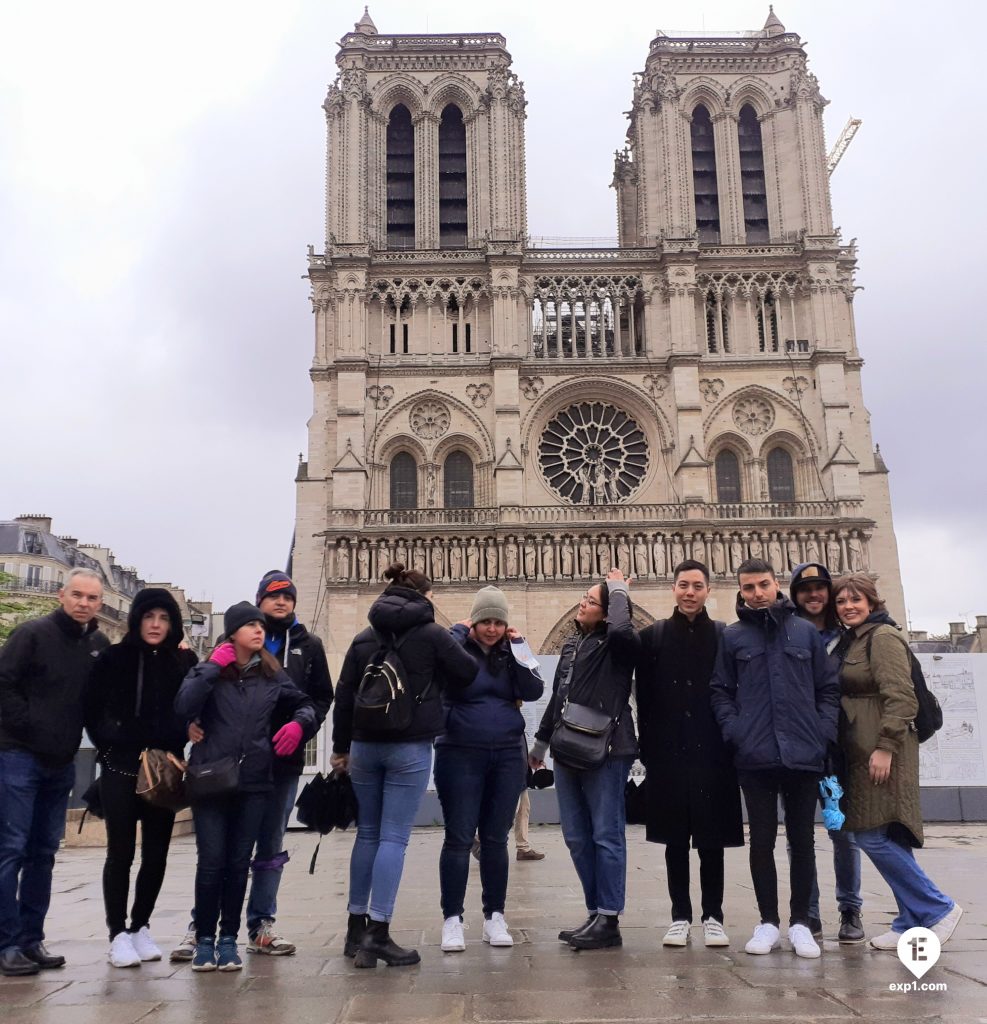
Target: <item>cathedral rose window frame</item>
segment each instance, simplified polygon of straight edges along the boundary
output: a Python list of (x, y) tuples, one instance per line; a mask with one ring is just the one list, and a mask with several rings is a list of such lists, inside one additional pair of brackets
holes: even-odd
[(623, 504), (629, 501), (643, 483), (649, 468), (650, 450), (645, 432), (631, 415), (612, 403), (603, 401), (574, 402), (554, 414), (543, 429), (539, 438), (537, 462), (542, 476), (549, 488), (565, 502), (575, 505)]

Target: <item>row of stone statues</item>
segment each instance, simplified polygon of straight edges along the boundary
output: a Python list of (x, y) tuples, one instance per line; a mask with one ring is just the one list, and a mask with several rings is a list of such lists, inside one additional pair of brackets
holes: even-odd
[(705, 563), (716, 577), (734, 573), (746, 558), (764, 558), (780, 575), (788, 574), (800, 562), (822, 562), (835, 574), (844, 571), (868, 571), (867, 537), (859, 530), (845, 531), (784, 532), (780, 531), (610, 534), (586, 535), (518, 535), (480, 537), (384, 538), (377, 540), (327, 539), (324, 576), (329, 583), (367, 583), (381, 580), (386, 567), (397, 561), (440, 582), (473, 581), (571, 579), (594, 579), (605, 575), (612, 568), (619, 568), (628, 576), (655, 579), (669, 578), (680, 561), (691, 558)]

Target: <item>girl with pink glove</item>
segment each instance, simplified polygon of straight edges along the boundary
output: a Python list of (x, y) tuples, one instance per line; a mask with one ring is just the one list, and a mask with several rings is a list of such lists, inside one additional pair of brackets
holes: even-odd
[[(224, 778), (223, 791), (192, 801), (198, 855), (195, 882), (196, 949), (191, 968), (196, 971), (233, 971), (242, 969), (237, 942), (252, 853), (273, 781), (272, 766), (274, 756), (288, 757), (317, 730), (313, 704), (264, 648), (265, 630), (263, 613), (247, 601), (228, 608), (223, 621), (226, 641), (217, 647), (207, 661), (195, 666), (186, 677), (175, 700), (175, 711), (187, 722), (197, 722), (203, 731), (203, 739), (194, 745), (189, 761), (190, 776)], [(271, 739), (271, 722), (276, 710), (291, 718)]]

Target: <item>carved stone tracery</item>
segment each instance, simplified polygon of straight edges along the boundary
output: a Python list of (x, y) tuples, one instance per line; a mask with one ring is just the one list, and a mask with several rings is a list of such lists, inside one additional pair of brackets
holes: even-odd
[(443, 403), (437, 401), (427, 400), (416, 404), (410, 409), (409, 420), (412, 430), (417, 436), (426, 440), (434, 440), (443, 436), (449, 429), (451, 418), (449, 408)]

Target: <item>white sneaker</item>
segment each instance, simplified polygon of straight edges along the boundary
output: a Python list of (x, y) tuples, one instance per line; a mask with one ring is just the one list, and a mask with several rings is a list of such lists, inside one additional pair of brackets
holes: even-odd
[(869, 944), (872, 948), (884, 951), (897, 951), (898, 942), (902, 933), (891, 930), (873, 937), (869, 940)]
[(706, 947), (724, 947), (729, 946), (730, 940), (721, 923), (714, 918), (707, 918), (703, 923), (704, 943)]
[(662, 941), (662, 946), (677, 947), (684, 947), (688, 945), (691, 925), (689, 921), (685, 920), (675, 920), (671, 925), (666, 932)]
[(780, 933), (777, 927), (769, 923), (760, 923), (754, 930), (752, 937), (745, 946), (745, 951), (749, 954), (763, 955), (769, 953), (780, 946)]
[(930, 929), (936, 934), (940, 941), (940, 944), (945, 944), (950, 938), (955, 930), (964, 911), (959, 905), (954, 903), (952, 910), (942, 919)]
[(807, 925), (796, 924), (790, 926), (788, 932), (788, 938), (796, 955), (800, 957), (813, 959), (821, 956), (821, 950)]
[(108, 959), (112, 966), (121, 968), (141, 966), (141, 958), (134, 946), (131, 935), (124, 930), (115, 936), (111, 943), (108, 954)]
[(162, 951), (154, 942), (147, 926), (144, 926), (135, 933), (129, 933), (133, 947), (142, 962), (157, 961), (162, 959)]
[(492, 946), (501, 947), (508, 947), (513, 946), (513, 939), (508, 929), (504, 916), (498, 912), (494, 912), (490, 919), (484, 921), (482, 939)]
[(464, 924), (458, 916), (452, 916), (444, 920), (442, 931), (441, 949), (445, 952), (463, 951), (466, 947), (464, 932)]

